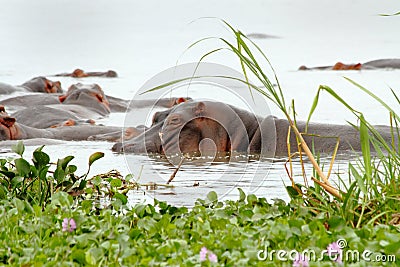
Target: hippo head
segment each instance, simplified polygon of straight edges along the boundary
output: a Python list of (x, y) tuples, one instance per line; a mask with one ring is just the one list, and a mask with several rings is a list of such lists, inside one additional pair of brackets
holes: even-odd
[(62, 93), (61, 83), (58, 81), (51, 81), (44, 77), (36, 77), (22, 84), (22, 87), (26, 88), (29, 91), (33, 92), (52, 93)]
[(88, 74), (83, 71), (84, 70), (77, 68), (79, 69), (75, 69), (72, 73), (71, 76), (77, 78), (89, 77), (88, 76)]
[(112, 149), (114, 152), (141, 153), (161, 153), (162, 149), (160, 137), (160, 132), (165, 120), (171, 111), (173, 109), (167, 109), (167, 110), (154, 113), (152, 120), (152, 124), (150, 128), (145, 128), (143, 132), (137, 136), (127, 141), (126, 142), (127, 138), (125, 136), (125, 142), (119, 142), (114, 145)]
[(106, 115), (110, 113), (110, 108), (109, 103), (104, 93), (104, 92), (98, 84), (86, 84), (76, 83), (78, 84), (71, 85), (68, 90), (66, 94), (59, 97), (60, 102), (66, 104), (75, 104), (84, 106), (95, 110), (101, 114)]
[(207, 102), (185, 102), (187, 103), (175, 107), (170, 113), (166, 119), (160, 132), (160, 135), (163, 151), (167, 155), (171, 155), (179, 153), (191, 153), (195, 152), (210, 153), (229, 151), (230, 147), (230, 141), (229, 136), (224, 126), (220, 124), (220, 118), (222, 114), (207, 114), (206, 110)]
[(332, 68), (332, 70), (361, 70), (362, 65), (361, 63), (353, 64), (344, 64), (341, 62), (337, 62)]
[(106, 77), (114, 78), (118, 76), (116, 72), (112, 70), (108, 70), (105, 74)]
[(16, 139), (17, 135), (17, 128), (15, 127), (15, 123), (16, 119), (9, 116), (4, 112), (0, 112), (0, 140), (12, 140)]

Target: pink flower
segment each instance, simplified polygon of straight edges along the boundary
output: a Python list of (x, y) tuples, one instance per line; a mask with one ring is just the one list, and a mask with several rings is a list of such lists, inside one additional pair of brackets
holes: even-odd
[(309, 261), (308, 257), (299, 253), (297, 253), (292, 266), (295, 267), (308, 267), (309, 265)]
[(331, 259), (331, 260), (335, 259), (333, 260), (338, 263), (342, 263), (342, 253), (343, 253), (342, 249), (338, 244), (337, 242), (332, 242), (334, 243), (329, 244), (327, 248), (327, 251), (328, 255)]
[(202, 247), (200, 251), (200, 261), (202, 262), (207, 260), (207, 254), (208, 256), (208, 260), (211, 262), (217, 263), (218, 260), (216, 255), (210, 251), (208, 251), (206, 247)]
[(200, 253), (200, 261), (202, 262), (206, 260), (208, 258), (206, 258), (208, 251), (206, 247), (202, 247)]
[(68, 218), (64, 218), (63, 222), (62, 223), (62, 231), (67, 231), (71, 232), (75, 230), (76, 228), (76, 223), (73, 218), (69, 219)]
[(217, 262), (218, 260), (216, 255), (214, 254), (215, 253), (209, 252), (208, 258), (210, 262), (218, 263)]

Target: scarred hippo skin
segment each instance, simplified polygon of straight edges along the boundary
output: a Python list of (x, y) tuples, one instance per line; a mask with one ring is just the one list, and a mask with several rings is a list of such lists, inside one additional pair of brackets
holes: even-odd
[[(243, 152), (260, 153), (265, 157), (284, 156), (288, 155), (287, 140), (289, 124), (286, 120), (270, 116), (262, 120), (251, 113), (222, 103), (207, 101), (201, 102), (188, 102), (177, 106), (164, 113), (169, 113), (163, 122), (159, 120), (144, 133), (125, 143), (114, 144), (113, 151), (138, 153), (149, 152), (171, 154), (178, 153), (199, 152), (202, 140), (211, 139), (215, 146), (202, 148), (204, 150), (216, 148), (218, 152)], [(360, 151), (359, 132), (351, 126), (316, 123), (309, 123), (307, 134), (302, 135), (309, 147), (320, 153), (332, 153), (339, 137), (339, 151)], [(387, 142), (391, 142), (391, 129), (387, 126), (377, 126), (376, 128)], [(291, 132), (290, 139), (290, 149), (292, 153), (298, 150), (295, 135)], [(296, 122), (301, 133), (305, 131), (305, 122)], [(239, 124), (243, 123), (245, 129)]]
[(164, 121), (172, 110), (172, 108), (163, 111), (157, 112), (153, 115), (152, 124), (150, 128), (144, 130), (144, 132), (134, 138), (127, 141), (125, 140), (118, 141), (112, 148), (112, 151), (120, 153), (124, 151), (130, 153), (161, 153), (162, 151), (160, 135), (159, 134), (164, 123)]
[(37, 138), (56, 139), (61, 140), (72, 141), (76, 141), (87, 140), (89, 136), (118, 132), (122, 133), (122, 128), (120, 127), (101, 126), (91, 125), (82, 125), (70, 127), (62, 127), (46, 129), (38, 129), (27, 126), (16, 122), (15, 118), (11, 117), (4, 113), (0, 113), (0, 140), (17, 140)]
[(11, 114), (19, 123), (28, 126), (39, 129), (52, 128), (62, 126), (72, 126), (86, 124), (94, 124), (94, 121), (88, 118), (83, 118), (79, 117), (76, 113), (66, 110), (54, 108), (49, 106), (36, 106), (32, 107), (29, 107)]
[(55, 76), (73, 77), (76, 78), (95, 77), (103, 77), (114, 78), (118, 76), (116, 72), (112, 70), (109, 70), (105, 72), (85, 72), (84, 70), (80, 69), (76, 69), (71, 73), (62, 73), (54, 75)]
[(380, 60), (376, 60), (365, 62), (367, 63), (348, 64), (344, 64), (338, 61), (335, 65), (331, 66), (325, 66), (313, 67), (309, 68), (303, 65), (304, 66), (299, 67), (299, 70), (364, 70), (385, 69), (400, 69), (400, 59), (378, 59)]
[(94, 135), (89, 137), (87, 141), (100, 141), (117, 142), (121, 142), (124, 140), (129, 140), (138, 136), (144, 132), (148, 128), (140, 124), (140, 126), (134, 127), (129, 127), (125, 129), (122, 137), (122, 132), (120, 131), (103, 134)]
[[(162, 153), (193, 152), (199, 152), (199, 142), (206, 138), (219, 141), (216, 143), (218, 151), (225, 151), (231, 146), (240, 151), (247, 150), (250, 139), (257, 130), (258, 118), (250, 113), (222, 103), (209, 101), (201, 102), (192, 102), (188, 101), (165, 111), (155, 113), (152, 126), (142, 134), (124, 143), (116, 143), (112, 149), (115, 152), (142, 153)], [(228, 112), (232, 117), (223, 116)], [(178, 139), (179, 136), (185, 136), (185, 138)], [(213, 116), (215, 120), (208, 119)], [(220, 126), (225, 125), (226, 129)], [(204, 150), (209, 149), (204, 146)]]
[(0, 94), (9, 94), (11, 93), (20, 91), (24, 92), (29, 92), (52, 93), (62, 93), (61, 83), (58, 81), (54, 82), (45, 78), (46, 77), (36, 77), (18, 86), (15, 86), (3, 83), (0, 83)]
[(193, 101), (176, 106), (170, 113), (166, 119), (161, 131), (161, 138), (164, 152), (168, 154), (174, 154), (180, 151), (184, 153), (189, 152), (197, 152), (199, 148), (195, 142), (193, 147), (187, 144), (194, 144), (190, 139), (197, 136), (192, 133), (200, 133), (200, 140), (205, 139), (211, 139), (216, 146), (208, 147), (204, 147), (204, 151), (211, 150), (215, 150), (219, 152), (230, 151), (247, 152), (250, 142), (257, 130), (260, 118), (257, 118), (254, 114), (220, 102), (206, 101), (197, 102)]

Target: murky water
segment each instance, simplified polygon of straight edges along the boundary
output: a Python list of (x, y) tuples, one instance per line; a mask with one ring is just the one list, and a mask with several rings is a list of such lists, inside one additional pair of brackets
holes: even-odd
[[(358, 110), (363, 111), (368, 119), (377, 124), (388, 124), (388, 113), (347, 81), (342, 76), (351, 78), (380, 96), (398, 112), (400, 107), (390, 92), (390, 87), (398, 93), (400, 87), (399, 70), (333, 72), (325, 71), (300, 72), (296, 69), (301, 65), (313, 66), (334, 64), (338, 61), (349, 63), (358, 63), (380, 58), (400, 58), (400, 36), (396, 33), (400, 27), (400, 17), (384, 17), (377, 15), (383, 13), (394, 13), (400, 10), (398, 3), (394, 1), (316, 1), (233, 1), (203, 2), (199, 5), (191, 2), (169, 1), (165, 2), (151, 1), (136, 3), (129, 1), (114, 2), (99, 0), (96, 5), (80, 1), (7, 1), (2, 2), (0, 34), (0, 81), (13, 84), (20, 84), (32, 77), (70, 71), (78, 67), (88, 71), (115, 69), (119, 75), (117, 79), (95, 78), (80, 79), (60, 78), (64, 88), (76, 82), (100, 84), (108, 95), (131, 99), (140, 86), (156, 74), (176, 64), (197, 61), (203, 53), (222, 45), (216, 41), (204, 43), (182, 54), (191, 43), (206, 36), (219, 36), (230, 37), (228, 31), (217, 20), (197, 18), (213, 16), (225, 19), (246, 33), (266, 33), (280, 38), (255, 40), (271, 59), (288, 100), (295, 99), (298, 118), (305, 120), (319, 84), (329, 85)], [(222, 196), (235, 197), (239, 194), (235, 187), (245, 188), (259, 196), (288, 199), (284, 186), (290, 184), (283, 162), (244, 161), (231, 163), (213, 163), (185, 162), (173, 181), (174, 188), (160, 188), (131, 196), (134, 200), (154, 197), (181, 205), (192, 205), (197, 198), (203, 198), (212, 189)], [(118, 169), (124, 174), (131, 172), (143, 183), (157, 182), (165, 184), (175, 169), (165, 159), (136, 155), (116, 155), (111, 152), (112, 143), (100, 142), (67, 142), (48, 146), (44, 149), (55, 158), (75, 155), (74, 162), (82, 173), (86, 172), (87, 160), (90, 154), (96, 151), (105, 151), (105, 158), (93, 165), (92, 174)], [(313, 121), (336, 123), (356, 122), (355, 118), (339, 104), (323, 93)], [(219, 53), (208, 60), (240, 70), (237, 59), (227, 53)], [(123, 125), (125, 115), (120, 113), (99, 121), (108, 125)], [(344, 174), (348, 161), (337, 161), (335, 169)], [(190, 97), (208, 97), (207, 89)], [(216, 94), (213, 98), (229, 102), (234, 100)], [(35, 147), (28, 147), (25, 155), (29, 158)], [(279, 112), (274, 106), (270, 106), (272, 113), (280, 117)], [(4, 151), (6, 147), (0, 143), (0, 150)], [(296, 174), (301, 172), (295, 164)], [(299, 174), (295, 179), (303, 180)]]

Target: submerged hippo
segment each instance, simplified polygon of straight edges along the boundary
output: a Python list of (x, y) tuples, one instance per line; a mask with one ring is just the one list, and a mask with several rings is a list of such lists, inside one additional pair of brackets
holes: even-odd
[(132, 139), (126, 139), (118, 141), (112, 148), (112, 151), (116, 152), (141, 153), (162, 153), (162, 149), (160, 135), (161, 129), (163, 125), (165, 120), (173, 108), (171, 108), (164, 111), (156, 112), (153, 116), (152, 123), (151, 127), (146, 129), (139, 135)]
[(72, 73), (62, 73), (54, 75), (55, 76), (61, 76), (78, 78), (91, 77), (103, 77), (114, 78), (118, 76), (116, 72), (112, 70), (109, 70), (105, 72), (85, 72), (84, 70), (77, 68), (79, 69), (75, 69)]
[(188, 98), (177, 97), (165, 98), (154, 100), (150, 99), (146, 100), (126, 100), (115, 97), (105, 95), (101, 87), (97, 84), (84, 84), (78, 83), (70, 86), (65, 94), (59, 94), (39, 95), (35, 94), (19, 96), (6, 99), (0, 101), (0, 104), (5, 106), (18, 108), (25, 107), (30, 107), (44, 105), (70, 104), (83, 106), (97, 111), (102, 117), (112, 112), (125, 112), (134, 106), (135, 108), (148, 107), (154, 105), (160, 107), (164, 107), (169, 108), (177, 104), (188, 100)]
[[(230, 152), (242, 152), (261, 153), (269, 157), (287, 155), (287, 140), (289, 124), (286, 120), (270, 116), (264, 119), (260, 118), (249, 112), (223, 103), (210, 101), (186, 102), (169, 110), (164, 122), (157, 122), (144, 133), (125, 143), (118, 143), (114, 145), (113, 150), (119, 152), (123, 151), (137, 153), (150, 152), (170, 154), (205, 151)], [(336, 146), (337, 138), (340, 138), (339, 151), (355, 150), (360, 152), (359, 132), (351, 126), (314, 123), (309, 123), (307, 134), (303, 136), (307, 144), (317, 152), (324, 153), (331, 153)], [(377, 129), (386, 141), (391, 141), (390, 127), (378, 125)], [(292, 152), (297, 151), (297, 145), (295, 136), (292, 132), (290, 136), (290, 148)], [(305, 132), (305, 122), (297, 122), (299, 132)]]
[(3, 83), (0, 83), (0, 95), (3, 94), (9, 94), (11, 93), (20, 91), (24, 92), (29, 92), (52, 93), (62, 93), (61, 83), (58, 81), (54, 82), (44, 77), (36, 77), (18, 86), (15, 86)]
[(14, 118), (21, 124), (35, 128), (42, 129), (49, 128), (53, 128), (61, 126), (73, 126), (83, 124), (94, 124), (94, 121), (89, 118), (82, 118), (76, 113), (66, 110), (56, 108), (49, 106), (33, 106), (20, 110), (11, 114)]
[(304, 65), (299, 67), (299, 70), (363, 70), (384, 69), (400, 69), (400, 59), (378, 59), (380, 60), (376, 60), (365, 62), (367, 63), (348, 64), (344, 64), (338, 61), (335, 65), (331, 66), (325, 66), (313, 67), (309, 68), (305, 66)]
[[(2, 112), (0, 115), (0, 140), (16, 140), (38, 138), (54, 139), (70, 141), (74, 140), (77, 141), (83, 140), (87, 140), (89, 136), (97, 135), (102, 134), (113, 133), (117, 132), (122, 133), (122, 128), (120, 127), (101, 126), (93, 125), (82, 125), (70, 127), (62, 127), (46, 129), (38, 129), (34, 128), (18, 123), (15, 118), (7, 115), (6, 113)], [(130, 133), (134, 132), (134, 129)], [(139, 131), (136, 133), (139, 134)]]

